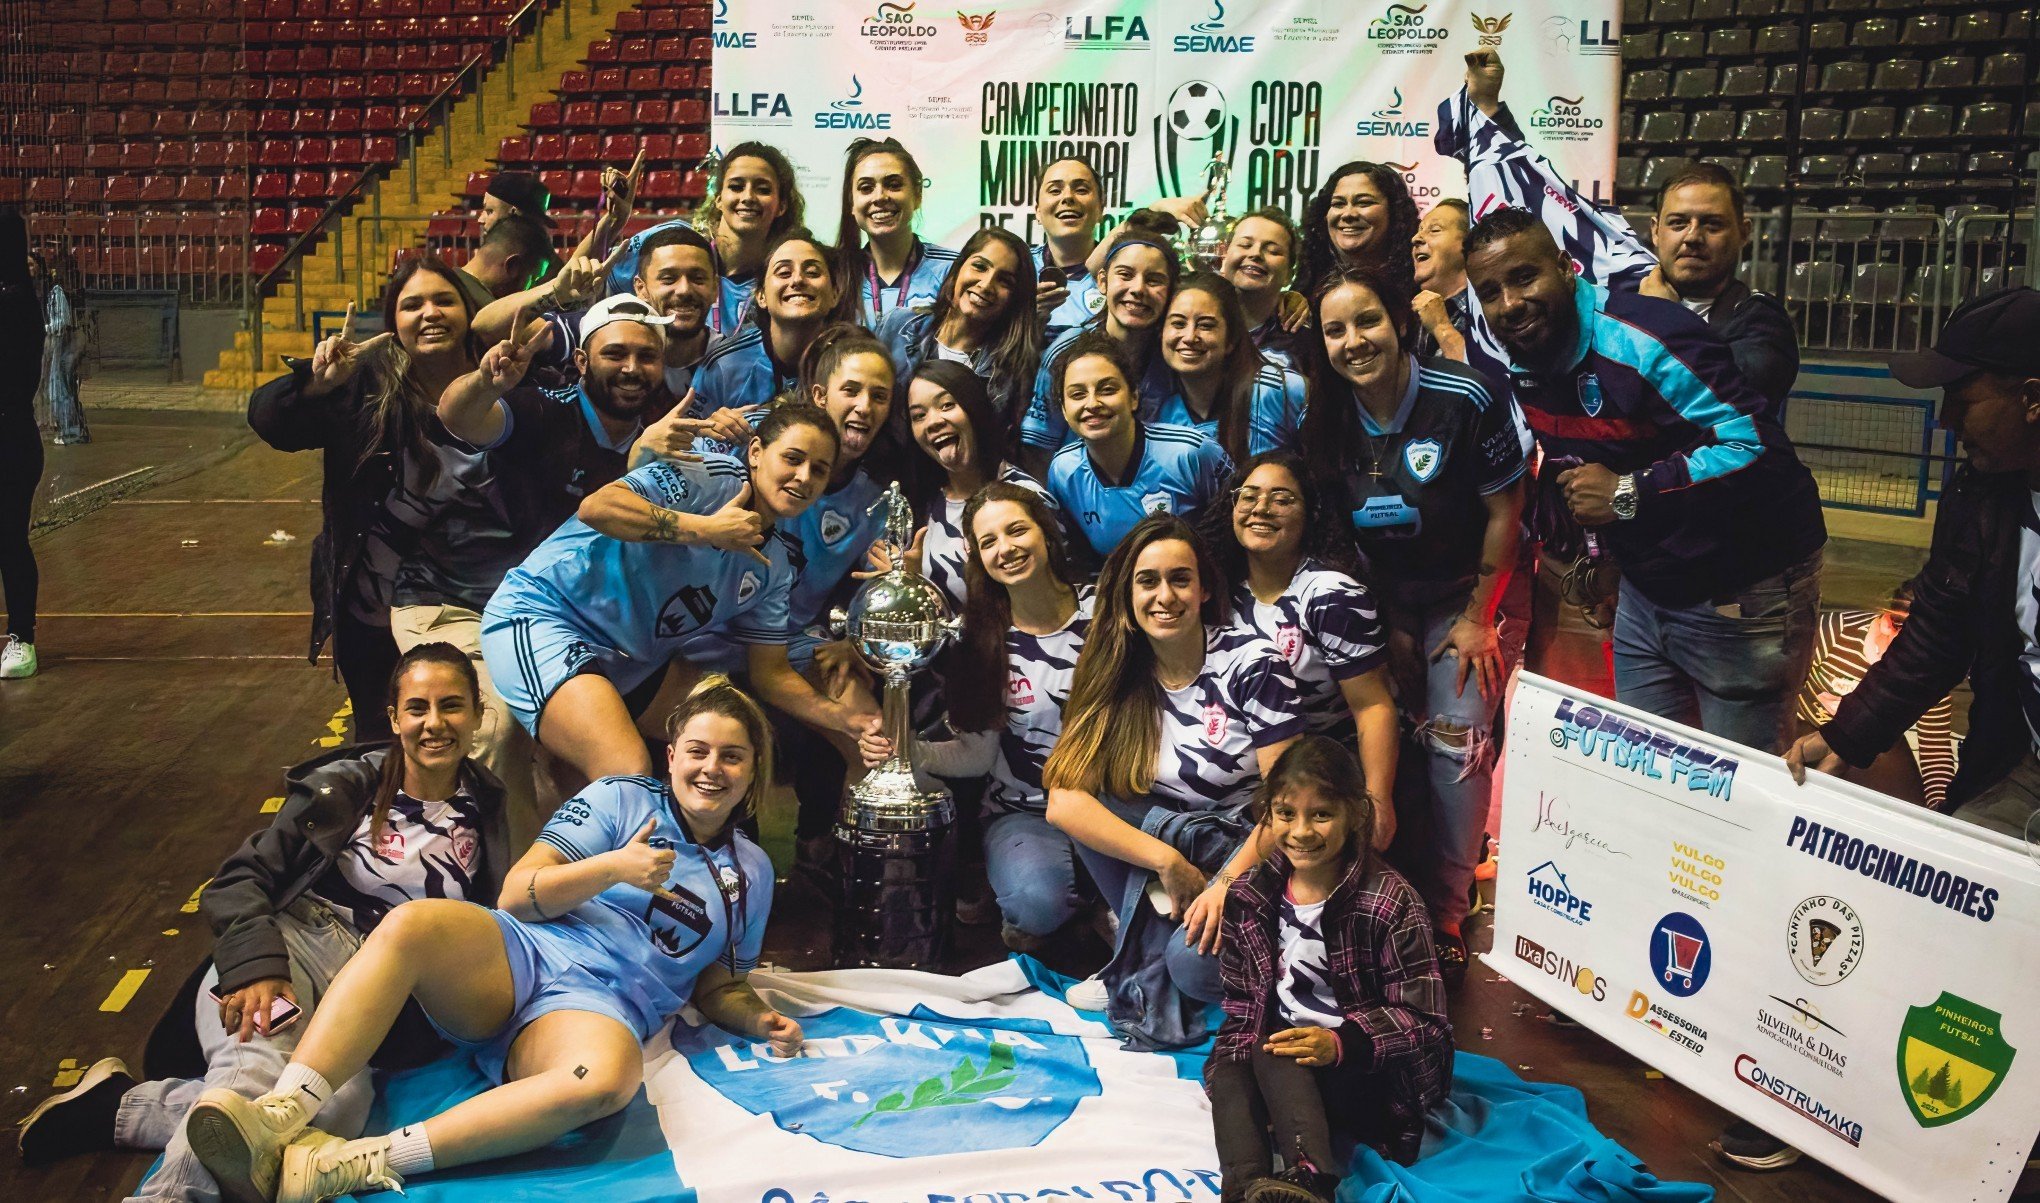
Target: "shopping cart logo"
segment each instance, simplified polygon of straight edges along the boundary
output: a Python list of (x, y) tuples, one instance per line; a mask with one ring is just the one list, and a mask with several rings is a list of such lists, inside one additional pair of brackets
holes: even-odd
[(1660, 919), (1653, 929), (1650, 947), (1650, 961), (1654, 975), (1666, 990), (1678, 997), (1690, 997), (1704, 986), (1711, 970), (1711, 945), (1707, 934), (1697, 919), (1683, 912), (1672, 912)]

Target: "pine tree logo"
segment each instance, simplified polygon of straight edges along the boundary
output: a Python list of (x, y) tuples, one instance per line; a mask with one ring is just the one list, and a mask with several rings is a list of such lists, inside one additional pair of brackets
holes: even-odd
[(1909, 1008), (1896, 1047), (1898, 1073), (1908, 1106), (1923, 1128), (1952, 1122), (1983, 1106), (2010, 1069), (2017, 1051), (2004, 1040), (2002, 1015), (1944, 991), (1932, 1005)]

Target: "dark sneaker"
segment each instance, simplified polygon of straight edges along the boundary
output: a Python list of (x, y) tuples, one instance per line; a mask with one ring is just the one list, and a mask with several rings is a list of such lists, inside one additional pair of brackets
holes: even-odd
[(1299, 1165), (1269, 1177), (1258, 1179), (1248, 1185), (1245, 1194), (1246, 1203), (1331, 1203), (1337, 1188), (1337, 1179), (1331, 1175), (1320, 1173)]
[(1456, 991), (1464, 982), (1469, 965), (1469, 952), (1462, 935), (1437, 929), (1434, 933), (1434, 946), (1441, 976), (1448, 990)]
[(1800, 1151), (1746, 1121), (1737, 1120), (1730, 1123), (1709, 1147), (1729, 1162), (1747, 1170), (1762, 1172), (1787, 1168), (1802, 1158)]
[(69, 1157), (114, 1149), (114, 1122), (122, 1096), (137, 1083), (125, 1064), (117, 1058), (105, 1058), (89, 1067), (75, 1087), (42, 1101), (18, 1126), (19, 1147), (24, 1163), (34, 1166), (51, 1163)]

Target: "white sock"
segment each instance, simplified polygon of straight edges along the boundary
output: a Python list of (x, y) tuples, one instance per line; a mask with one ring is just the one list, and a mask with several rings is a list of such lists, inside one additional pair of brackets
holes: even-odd
[(308, 1116), (315, 1115), (333, 1095), (333, 1088), (324, 1076), (302, 1064), (293, 1062), (284, 1069), (271, 1093), (278, 1096), (298, 1098)]
[(434, 1159), (427, 1134), (422, 1124), (412, 1124), (389, 1134), (389, 1146), (386, 1156), (386, 1163), (389, 1169), (401, 1177), (428, 1172), (434, 1168)]

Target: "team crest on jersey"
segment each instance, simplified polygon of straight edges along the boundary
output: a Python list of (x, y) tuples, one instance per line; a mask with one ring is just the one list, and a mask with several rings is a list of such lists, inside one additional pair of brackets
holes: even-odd
[(1084, 299), (1084, 304), (1088, 311), (1094, 314), (1099, 312), (1104, 308), (1105, 298), (1101, 291), (1091, 291)]
[(1015, 672), (1010, 675), (1008, 690), (1008, 705), (1013, 706), (1024, 706), (1032, 704), (1035, 700), (1035, 693), (1031, 680), (1024, 674)]
[(1587, 417), (1597, 416), (1604, 406), (1604, 397), (1601, 386), (1596, 376), (1590, 373), (1581, 378), (1578, 383), (1578, 396), (1582, 410)]
[(822, 513), (819, 527), (821, 536), (825, 543), (833, 544), (843, 539), (850, 529), (850, 519), (845, 515), (832, 509)]
[(1300, 628), (1293, 624), (1283, 624), (1277, 627), (1275, 642), (1278, 650), (1284, 658), (1293, 668), (1297, 666), (1301, 647)]
[(1229, 717), (1223, 705), (1217, 702), (1210, 702), (1203, 707), (1203, 735), (1207, 743), (1216, 746), (1223, 742), (1228, 731)]
[(472, 871), (478, 857), (478, 841), (473, 831), (459, 830), (452, 839), (452, 849), (456, 860), (464, 871)]
[(1157, 491), (1144, 495), (1141, 499), (1141, 506), (1144, 512), (1148, 513), (1169, 512), (1171, 508), (1169, 495), (1165, 492)]
[(1443, 451), (1442, 445), (1438, 440), (1426, 438), (1410, 442), (1402, 449), (1406, 465), (1418, 483), (1428, 483), (1442, 467)]
[(740, 580), (736, 596), (739, 605), (748, 603), (758, 590), (760, 581), (757, 573), (747, 571)]

